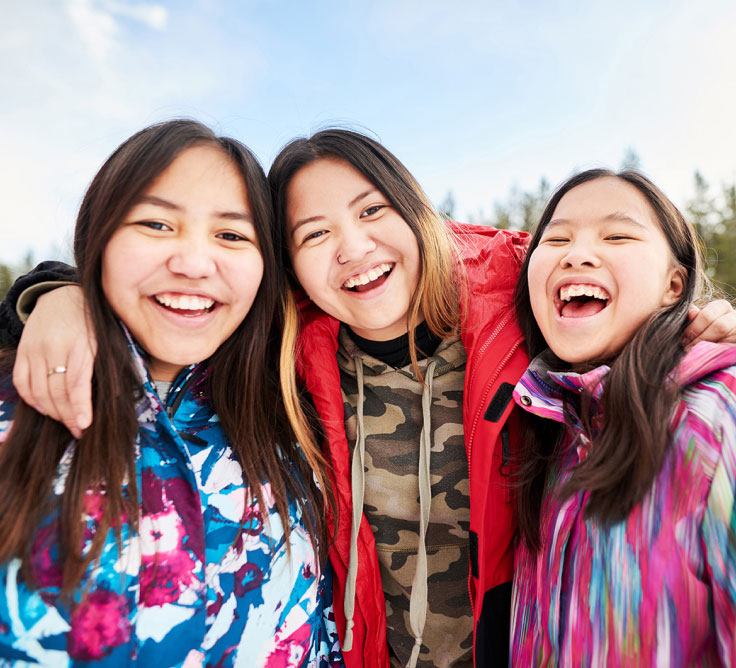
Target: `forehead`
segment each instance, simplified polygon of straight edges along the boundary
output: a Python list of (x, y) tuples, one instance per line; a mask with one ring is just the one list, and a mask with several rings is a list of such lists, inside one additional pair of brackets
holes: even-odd
[(215, 193), (226, 194), (239, 198), (245, 198), (247, 189), (243, 176), (233, 161), (220, 147), (208, 144), (199, 144), (182, 150), (166, 168), (150, 184), (147, 191), (166, 188), (190, 194), (206, 191), (211, 195)]
[(603, 177), (578, 185), (566, 193), (557, 205), (552, 215), (551, 222), (562, 220), (566, 222), (579, 223), (603, 222), (608, 220), (629, 218), (643, 226), (656, 229), (660, 227), (653, 209), (645, 197), (636, 187), (624, 180), (616, 177)]
[(287, 189), (287, 210), (290, 217), (296, 215), (299, 210), (323, 206), (330, 203), (347, 205), (357, 194), (375, 187), (367, 178), (347, 161), (336, 157), (325, 157), (317, 160), (299, 169), (292, 178)]

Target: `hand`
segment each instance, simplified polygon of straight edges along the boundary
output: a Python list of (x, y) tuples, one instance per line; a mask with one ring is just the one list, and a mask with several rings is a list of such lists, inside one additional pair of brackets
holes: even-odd
[(80, 438), (83, 430), (91, 424), (92, 416), (91, 386), (96, 344), (86, 317), (86, 311), (81, 289), (77, 286), (63, 286), (43, 295), (39, 298), (25, 326), (18, 348), (13, 374), (13, 382), (22, 399), (39, 412), (64, 423), (75, 438)]
[(688, 348), (700, 341), (707, 341), (723, 343), (736, 343), (736, 312), (728, 301), (722, 299), (707, 303), (703, 308), (691, 305), (688, 315), (691, 321), (683, 334), (683, 341)]

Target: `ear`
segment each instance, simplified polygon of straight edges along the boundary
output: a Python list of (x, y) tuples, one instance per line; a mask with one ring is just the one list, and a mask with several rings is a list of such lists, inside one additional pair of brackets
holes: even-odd
[(686, 270), (681, 267), (674, 267), (670, 270), (669, 279), (669, 284), (662, 298), (662, 306), (669, 306), (675, 303), (681, 296), (685, 287), (685, 283), (687, 275)]

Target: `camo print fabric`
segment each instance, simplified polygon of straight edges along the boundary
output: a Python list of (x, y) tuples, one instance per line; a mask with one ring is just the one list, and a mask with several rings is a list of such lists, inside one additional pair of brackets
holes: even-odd
[[(405, 666), (409, 658), (414, 642), (409, 621), (409, 606), (419, 541), (419, 441), (422, 428), (422, 395), (424, 387), (417, 379), (410, 365), (396, 369), (362, 352), (342, 329), (338, 354), (348, 440), (353, 448), (356, 439), (358, 390), (354, 356), (362, 359), (364, 374), (364, 424), (366, 436), (366, 472), (364, 512), (374, 532), (386, 605), (388, 642), (392, 665)], [(428, 608), (422, 648), (417, 665), (423, 668), (472, 667), (472, 612), (467, 583), (469, 570), (468, 537), (470, 516), (468, 467), (464, 444), (462, 418), (463, 384), (467, 356), (459, 336), (442, 341), (434, 356), (418, 363), (422, 373), (432, 359), (437, 362), (434, 375), (431, 411), (432, 444), (430, 466), (432, 501), (426, 540), (428, 563)]]

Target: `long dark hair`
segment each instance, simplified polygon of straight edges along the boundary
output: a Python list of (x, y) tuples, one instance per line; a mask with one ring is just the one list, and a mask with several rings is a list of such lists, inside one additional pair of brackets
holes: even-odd
[[(99, 556), (109, 529), (114, 529), (119, 542), (122, 522), (137, 528), (139, 509), (134, 443), (137, 431), (135, 399), (141, 388), (123, 332), (103, 292), (101, 279), (103, 251), (127, 212), (156, 177), (164, 171), (181, 152), (196, 145), (210, 145), (222, 150), (243, 177), (263, 260), (263, 278), (247, 317), (208, 360), (208, 398), (243, 467), (244, 481), (263, 509), (267, 509), (260, 489), (265, 481), (269, 482), (287, 537), (290, 525), (288, 507), (290, 499), (298, 503), (315, 547), (324, 530), (322, 513), (316, 512), (329, 488), (319, 452), (302, 455), (280, 399), (278, 368), (279, 337), (274, 320), (284, 285), (283, 273), (272, 239), (273, 214), (267, 181), (259, 162), (244, 145), (233, 139), (216, 136), (209, 128), (193, 120), (180, 119), (153, 125), (128, 138), (106, 161), (89, 186), (80, 209), (75, 230), (74, 252), (90, 323), (99, 347), (94, 365), (93, 398), (95, 421), (76, 444), (59, 510), (59, 546), (62, 567), (61, 590), (67, 595), (79, 584), (89, 563)], [(26, 575), (33, 580), (30, 558), (35, 529), (50, 510), (51, 486), (60, 459), (71, 439), (64, 427), (20, 402), (17, 408), (13, 427), (0, 451), (0, 561), (21, 556)], [(104, 510), (88, 552), (82, 553), (84, 496), (89, 488), (104, 491)], [(306, 459), (316, 464), (314, 475)]]
[[(695, 232), (672, 202), (647, 177), (635, 171), (614, 172), (601, 169), (592, 169), (576, 174), (561, 185), (549, 200), (534, 234), (515, 289), (515, 305), (518, 319), (532, 358), (546, 350), (547, 345), (533, 315), (529, 295), (528, 270), (530, 258), (562, 197), (578, 185), (600, 178), (618, 178), (635, 187), (648, 202), (667, 241), (683, 281), (682, 294), (674, 304), (658, 309), (637, 331), (614, 360), (605, 360), (610, 366), (601, 401), (603, 420), (598, 433), (592, 429), (590, 412), (591, 396), (582, 396), (580, 416), (591, 442), (587, 457), (575, 467), (572, 476), (559, 492), (563, 499), (583, 490), (591, 491), (585, 515), (606, 523), (622, 520), (644, 497), (661, 468), (671, 440), (668, 423), (680, 392), (675, 384), (667, 381), (667, 376), (676, 366), (682, 354), (681, 335), (686, 326), (688, 308), (700, 294), (706, 282), (702, 268), (700, 249)], [(559, 456), (563, 425), (522, 412), (522, 445), (519, 469), (518, 516), (522, 536), (533, 550), (539, 547), (540, 510), (549, 468)], [(559, 371), (567, 367), (559, 360)]]
[(268, 177), (274, 205), (276, 226), (276, 242), (280, 248), (283, 262), (286, 267), (291, 289), (285, 294), (283, 335), (281, 350), (281, 381), (285, 394), (288, 412), (292, 423), (306, 425), (307, 419), (300, 406), (288, 400), (298, 393), (294, 361), (298, 354), (297, 348), (299, 320), (293, 291), (299, 287), (289, 256), (287, 210), (288, 187), (298, 171), (310, 164), (325, 158), (334, 158), (345, 161), (359, 172), (381, 192), (414, 233), (419, 249), (420, 263), (418, 284), (410, 303), (407, 317), (410, 357), (416, 373), (421, 379), (415, 342), (415, 329), (422, 313), (432, 333), (444, 338), (454, 330), (460, 322), (459, 287), (463, 282), (457, 274), (457, 257), (452, 240), (444, 224), (419, 184), (402, 162), (380, 143), (363, 134), (343, 128), (329, 128), (308, 137), (295, 138), (283, 147), (272, 164)]

